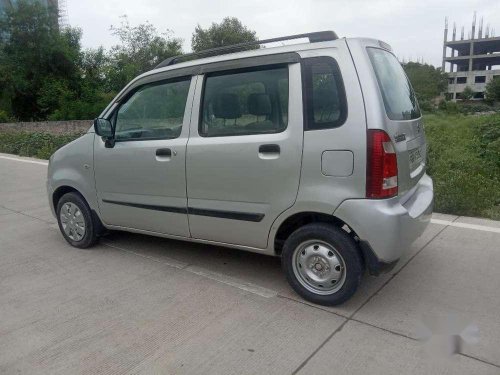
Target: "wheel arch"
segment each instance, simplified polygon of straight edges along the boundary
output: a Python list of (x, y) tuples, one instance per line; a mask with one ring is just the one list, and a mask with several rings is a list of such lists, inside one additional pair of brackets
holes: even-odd
[(91, 206), (89, 201), (81, 191), (74, 187), (70, 185), (62, 185), (56, 188), (52, 194), (51, 201), (52, 206), (57, 217), (57, 206), (60, 199), (67, 193), (74, 192), (81, 196), (84, 201), (86, 202), (90, 209), (90, 211), (95, 222), (98, 227), (99, 232), (102, 232), (105, 228), (103, 223), (99, 216), (98, 212)]
[(354, 238), (357, 238), (357, 235), (349, 224), (334, 215), (311, 211), (306, 211), (295, 213), (286, 218), (279, 226), (274, 237), (273, 247), (275, 255), (280, 256), (284, 242), (289, 235), (297, 229), (305, 225), (312, 223), (327, 223), (342, 229)]
[(54, 212), (57, 212), (57, 207), (58, 203), (62, 196), (70, 192), (75, 192), (82, 196), (86, 201), (87, 201), (81, 192), (79, 191), (75, 188), (71, 186), (67, 185), (62, 185), (57, 188), (52, 194), (51, 201), (51, 203), (54, 209)]

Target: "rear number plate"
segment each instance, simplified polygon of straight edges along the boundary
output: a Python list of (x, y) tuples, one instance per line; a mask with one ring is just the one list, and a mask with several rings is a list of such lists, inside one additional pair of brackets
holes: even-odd
[(416, 148), (409, 151), (409, 157), (410, 169), (412, 170), (416, 168), (421, 164), (422, 160), (421, 150), (420, 148)]

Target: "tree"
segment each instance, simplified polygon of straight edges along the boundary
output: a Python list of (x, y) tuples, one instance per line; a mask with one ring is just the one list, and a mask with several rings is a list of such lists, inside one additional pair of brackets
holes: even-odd
[(197, 52), (208, 49), (226, 46), (246, 42), (250, 42), (258, 40), (256, 34), (256, 32), (249, 29), (245, 26), (235, 17), (225, 17), (220, 24), (214, 23), (207, 29), (203, 29), (198, 23), (192, 36), (191, 45), (193, 52)]
[(498, 77), (494, 77), (486, 86), (486, 94), (485, 96), (487, 101), (492, 102), (500, 102), (500, 78)]
[(447, 89), (447, 74), (442, 72), (440, 69), (431, 65), (414, 62), (409, 62), (402, 65), (415, 91), (419, 101), (429, 101), (438, 96)]
[(468, 101), (472, 99), (474, 95), (474, 92), (470, 86), (466, 86), (461, 94), (462, 99)]
[(133, 78), (140, 74), (152, 69), (166, 58), (182, 54), (182, 40), (173, 37), (171, 31), (168, 30), (164, 33), (159, 33), (153, 25), (148, 22), (135, 26), (130, 25), (126, 16), (122, 16), (122, 21), (119, 27), (111, 26), (112, 34), (119, 38), (121, 43), (111, 48), (109, 65), (106, 74), (110, 90), (118, 91), (124, 86)]
[(78, 68), (81, 33), (79, 29), (67, 28), (60, 30), (53, 17), (50, 9), (45, 8), (38, 2), (28, 2), (24, 0), (20, 0), (15, 7), (6, 10), (5, 15), (0, 20), (0, 101), (1, 109), (20, 120), (45, 119), (47, 115), (56, 109), (58, 96), (68, 91), (74, 91), (78, 89), (79, 81), (79, 72)]

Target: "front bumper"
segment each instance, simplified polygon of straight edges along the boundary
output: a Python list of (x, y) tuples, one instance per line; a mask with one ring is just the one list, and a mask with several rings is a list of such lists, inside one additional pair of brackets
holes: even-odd
[(51, 185), (49, 180), (47, 179), (46, 183), (46, 187), (48, 202), (52, 213), (54, 217), (56, 217), (55, 208), (53, 204), (53, 195), (54, 191)]
[(346, 200), (337, 208), (334, 215), (344, 221), (356, 232), (361, 244), (366, 243), (371, 249), (379, 263), (391, 265), (397, 261), (405, 250), (423, 233), (430, 221), (433, 207), (434, 197), (432, 179), (425, 173), (420, 180), (405, 196), (382, 200), (358, 199)]

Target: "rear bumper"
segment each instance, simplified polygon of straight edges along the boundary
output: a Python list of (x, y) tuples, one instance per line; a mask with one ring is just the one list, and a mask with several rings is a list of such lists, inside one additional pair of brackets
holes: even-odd
[[(345, 200), (337, 209), (334, 215), (350, 225), (359, 237), (362, 249), (372, 249), (373, 257), (372, 262), (380, 263), (379, 268), (384, 269), (384, 265), (393, 266), (409, 246), (423, 233), (430, 221), (434, 199), (432, 179), (425, 173), (416, 186), (403, 197), (398, 197), (382, 200), (360, 199)], [(365, 254), (365, 260), (370, 263), (367, 259)]]

